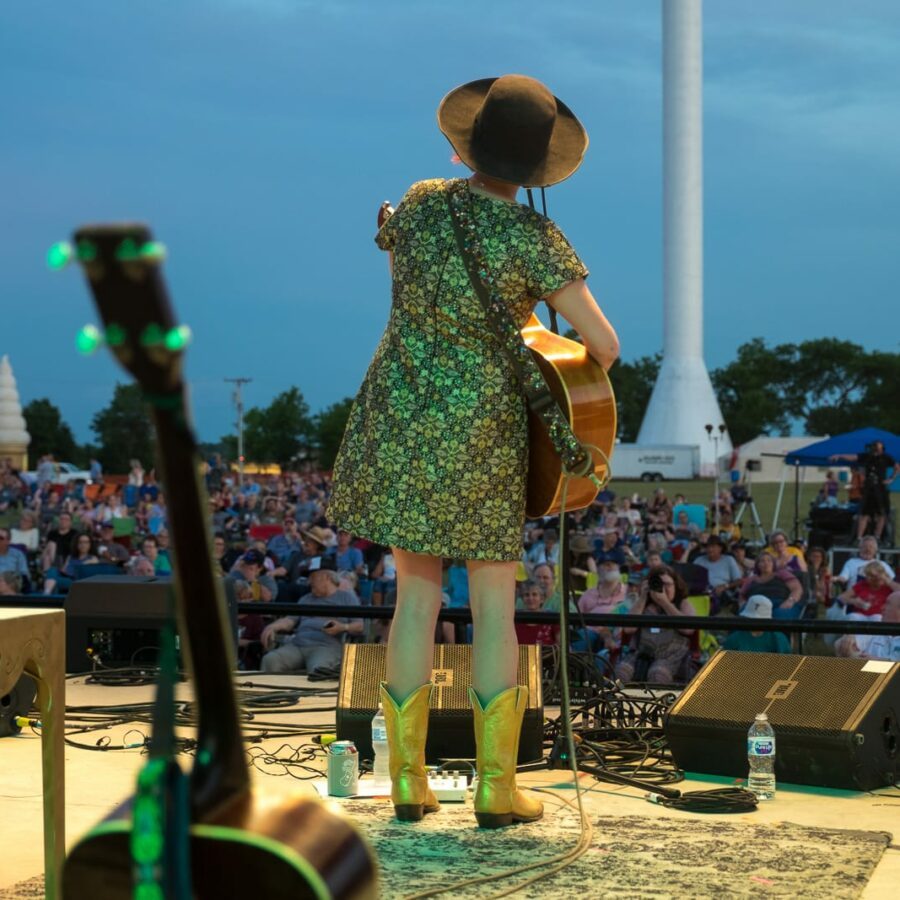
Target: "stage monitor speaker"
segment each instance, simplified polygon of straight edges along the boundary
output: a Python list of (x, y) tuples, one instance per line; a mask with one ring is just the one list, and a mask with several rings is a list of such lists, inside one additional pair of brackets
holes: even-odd
[[(173, 584), (171, 577), (115, 576), (100, 576), (74, 581), (65, 600), (66, 624), (66, 664), (68, 673), (89, 671), (93, 666), (93, 656), (99, 656), (104, 664), (111, 667), (156, 663), (159, 644), (159, 632), (169, 618), (171, 608), (169, 597)], [(237, 612), (232, 583), (226, 580), (226, 600), (233, 633), (237, 633)]]
[(36, 694), (37, 688), (33, 679), (27, 675), (22, 675), (13, 687), (10, 693), (0, 697), (0, 737), (9, 736), (19, 733), (21, 729), (15, 722), (15, 718), (27, 716), (32, 707)]
[(900, 664), (878, 661), (731, 651), (719, 651), (695, 677), (668, 712), (665, 733), (676, 764), (685, 771), (741, 777), (747, 776), (746, 734), (758, 713), (766, 712), (776, 735), (776, 778), (783, 782), (855, 790), (868, 790), (896, 783), (900, 775)]
[[(435, 684), (431, 702), (425, 760), (431, 765), (446, 759), (475, 759), (475, 749), (472, 710), (469, 703), (468, 688), (471, 682), (472, 645), (439, 644), (435, 646), (432, 680)], [(372, 759), (371, 722), (379, 704), (379, 686), (385, 677), (385, 646), (381, 644), (347, 644), (344, 649), (336, 713), (336, 729), (339, 740), (353, 740), (362, 758)], [(518, 763), (540, 760), (543, 752), (543, 707), (541, 673), (541, 647), (534, 645), (521, 645), (519, 649), (518, 684), (528, 691), (528, 699), (521, 734)]]

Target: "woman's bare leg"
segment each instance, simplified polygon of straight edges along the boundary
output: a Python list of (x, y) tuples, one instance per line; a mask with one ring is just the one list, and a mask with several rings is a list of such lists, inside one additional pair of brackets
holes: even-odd
[(435, 625), (441, 606), (442, 558), (414, 553), (397, 548), (391, 548), (397, 566), (397, 601), (388, 641), (386, 657), (386, 680), (389, 693), (400, 705), (410, 693), (432, 679)]
[(514, 626), (516, 562), (484, 561), (468, 561), (470, 603), (474, 624), (472, 685), (482, 703), (486, 704), (499, 693), (517, 685), (518, 657), (518, 644)]

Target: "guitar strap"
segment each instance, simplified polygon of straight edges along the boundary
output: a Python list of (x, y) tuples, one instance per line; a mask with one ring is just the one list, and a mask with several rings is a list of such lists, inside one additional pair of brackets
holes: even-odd
[(475, 293), (484, 308), (485, 314), (514, 370), (531, 409), (544, 425), (566, 473), (580, 477), (590, 477), (593, 472), (593, 458), (574, 433), (567, 418), (554, 398), (546, 381), (510, 314), (505, 302), (494, 286), (493, 279), (479, 245), (471, 197), (467, 182), (463, 179), (456, 185), (448, 186), (446, 197), (456, 242)]

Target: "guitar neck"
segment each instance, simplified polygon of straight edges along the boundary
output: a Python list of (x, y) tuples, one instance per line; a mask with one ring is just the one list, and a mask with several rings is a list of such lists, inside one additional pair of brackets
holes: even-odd
[(185, 391), (180, 389), (180, 404), (173, 409), (157, 408), (153, 410), (161, 468), (166, 491), (173, 544), (173, 569), (179, 594), (179, 627), (188, 656), (199, 713), (198, 746), (191, 778), (192, 817), (196, 822), (206, 820), (225, 804), (232, 802), (250, 787), (232, 679), (235, 663), (232, 650), (234, 639), (227, 616), (221, 581), (214, 575), (204, 488), (200, 479), (195, 439), (187, 419)]

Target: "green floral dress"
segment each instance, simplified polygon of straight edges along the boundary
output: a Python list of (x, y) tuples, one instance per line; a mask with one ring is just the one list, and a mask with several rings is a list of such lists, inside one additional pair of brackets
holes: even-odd
[[(430, 555), (465, 559), (516, 560), (521, 558), (528, 457), (527, 406), (511, 366), (474, 293), (455, 242), (445, 195), (454, 182), (437, 179), (415, 183), (375, 238), (380, 249), (393, 251), (393, 298), (390, 319), (356, 398), (335, 464), (333, 493), (327, 516), (340, 527), (378, 543)], [(497, 286), (519, 326), (525, 324), (537, 301), (588, 272), (556, 224), (527, 206), (471, 192), (479, 239)]]

